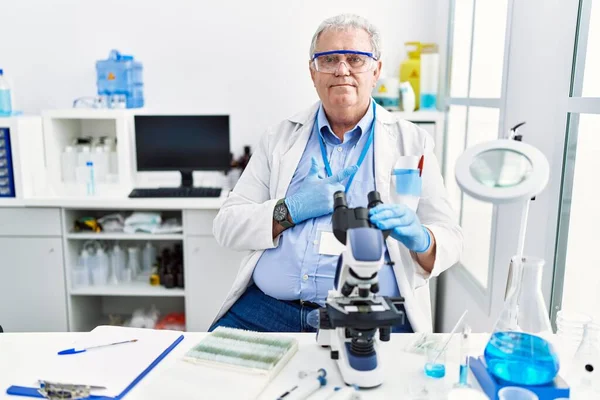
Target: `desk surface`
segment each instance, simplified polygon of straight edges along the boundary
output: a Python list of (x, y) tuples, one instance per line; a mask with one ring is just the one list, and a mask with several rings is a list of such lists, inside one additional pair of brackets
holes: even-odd
[[(423, 364), (423, 356), (407, 352), (406, 348), (417, 338), (418, 334), (393, 334), (390, 342), (381, 343), (380, 354), (386, 377), (383, 385), (375, 389), (361, 391), (362, 400), (400, 398), (399, 395), (408, 393), (423, 386), (426, 380), (422, 372)], [(84, 333), (2, 333), (0, 337), (0, 352), (2, 359), (0, 366), (0, 399), (18, 399), (18, 397), (6, 395), (6, 388), (15, 382), (19, 372), (27, 368), (27, 364), (35, 362), (36, 354), (62, 348)], [(325, 368), (327, 372), (328, 384), (310, 399), (316, 400), (326, 398), (336, 386), (342, 385), (342, 380), (335, 364), (329, 357), (329, 351), (317, 345), (315, 341), (315, 334), (286, 334), (297, 338), (300, 344), (299, 351), (263, 392), (260, 396), (260, 400), (274, 399), (297, 382), (298, 371)], [(179, 360), (184, 353), (204, 337), (207, 333), (185, 333), (185, 338), (175, 350), (126, 396), (126, 400), (158, 400), (162, 397), (149, 390), (164, 371), (168, 371), (169, 367)], [(444, 379), (436, 382), (450, 388), (458, 379), (458, 340), (452, 339), (447, 356), (447, 374)], [(472, 354), (480, 354), (489, 336), (485, 334), (473, 334), (470, 348)], [(194, 383), (198, 388), (198, 398), (202, 398), (202, 378), (198, 377)], [(471, 374), (469, 380), (477, 388), (477, 383)], [(222, 398), (228, 398), (225, 391)]]

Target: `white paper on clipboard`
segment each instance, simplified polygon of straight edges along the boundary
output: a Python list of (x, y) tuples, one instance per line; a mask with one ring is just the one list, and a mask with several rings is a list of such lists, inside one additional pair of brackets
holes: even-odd
[(64, 383), (83, 384), (106, 387), (106, 390), (92, 392), (92, 394), (112, 397), (119, 395), (130, 384), (160, 355), (182, 334), (182, 332), (108, 326), (100, 326), (88, 333), (82, 334), (81, 339), (68, 345), (77, 348), (110, 343), (133, 339), (139, 339), (134, 343), (128, 343), (91, 350), (82, 353), (69, 355), (57, 355), (58, 352), (70, 347), (51, 348), (44, 349), (44, 353), (36, 355), (34, 359), (27, 363), (27, 368), (16, 372), (14, 385), (30, 387), (37, 387), (39, 379)]

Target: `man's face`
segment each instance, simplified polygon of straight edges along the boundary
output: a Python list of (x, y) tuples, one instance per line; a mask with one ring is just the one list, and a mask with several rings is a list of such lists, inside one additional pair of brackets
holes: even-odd
[[(367, 71), (359, 73), (351, 72), (347, 63), (340, 62), (334, 73), (317, 72), (311, 62), (311, 76), (320, 99), (328, 109), (339, 109), (367, 104), (381, 71), (381, 61), (373, 62), (374, 67)], [(315, 51), (315, 53), (336, 50), (354, 50), (366, 52), (372, 52), (369, 35), (365, 30), (352, 28), (343, 31), (327, 30), (320, 34)]]

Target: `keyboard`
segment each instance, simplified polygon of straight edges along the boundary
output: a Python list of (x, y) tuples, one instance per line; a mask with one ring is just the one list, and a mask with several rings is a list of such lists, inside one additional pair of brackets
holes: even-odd
[(220, 197), (222, 188), (206, 187), (174, 187), (172, 188), (141, 188), (135, 189), (129, 194), (129, 198), (211, 198)]

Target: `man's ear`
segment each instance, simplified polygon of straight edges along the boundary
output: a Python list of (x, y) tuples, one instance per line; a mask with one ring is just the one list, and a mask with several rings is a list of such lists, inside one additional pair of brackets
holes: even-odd
[(316, 72), (312, 67), (310, 60), (308, 64), (308, 65), (312, 81), (313, 81), (313, 85), (315, 85), (315, 76)]
[(377, 61), (377, 66), (374, 71), (374, 75), (375, 81), (376, 83), (378, 81), (381, 73), (382, 67), (382, 61), (380, 60)]

